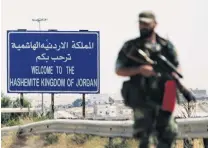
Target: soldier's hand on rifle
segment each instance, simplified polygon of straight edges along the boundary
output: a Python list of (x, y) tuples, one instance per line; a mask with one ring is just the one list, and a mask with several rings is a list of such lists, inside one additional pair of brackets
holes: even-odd
[(156, 76), (156, 74), (152, 66), (150, 65), (141, 65), (140, 67), (139, 65), (138, 72), (138, 73), (146, 77), (155, 76)]

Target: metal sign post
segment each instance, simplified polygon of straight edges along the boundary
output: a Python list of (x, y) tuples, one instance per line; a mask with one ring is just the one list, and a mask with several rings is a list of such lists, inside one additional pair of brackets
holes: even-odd
[(83, 118), (85, 118), (85, 94), (82, 94), (82, 99), (83, 97), (82, 104), (82, 110)]

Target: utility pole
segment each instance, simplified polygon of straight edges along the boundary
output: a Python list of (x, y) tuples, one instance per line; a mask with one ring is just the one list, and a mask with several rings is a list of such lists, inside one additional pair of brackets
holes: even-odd
[[(41, 31), (41, 23), (42, 21), (46, 21), (49, 19), (45, 18), (39, 18), (35, 19), (32, 19), (32, 21), (34, 21), (38, 23), (39, 31)], [(44, 102), (44, 98), (43, 93), (41, 93), (42, 103), (42, 115), (44, 112), (44, 106), (43, 108)]]

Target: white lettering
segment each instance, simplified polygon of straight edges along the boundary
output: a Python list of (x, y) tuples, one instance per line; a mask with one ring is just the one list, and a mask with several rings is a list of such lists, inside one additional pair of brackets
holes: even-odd
[(42, 79), (41, 80), (41, 86), (58, 87), (56, 86), (61, 87), (65, 86), (65, 79), (63, 79), (57, 78), (59, 79), (51, 78), (44, 78)]
[(33, 86), (39, 86), (39, 78), (10, 78), (10, 80), (9, 85), (12, 86), (30, 86), (28, 87)]
[(31, 66), (32, 74), (53, 74), (53, 66)]
[(66, 66), (67, 72), (67, 74), (71, 74), (74, 75), (74, 66)]
[(97, 87), (98, 86), (98, 82), (97, 79), (77, 79), (77, 81), (76, 86), (79, 87)]
[(73, 87), (72, 86), (74, 82), (74, 79), (67, 79), (67, 86)]
[(57, 72), (57, 74), (62, 74), (62, 67), (60, 66), (56, 66)]

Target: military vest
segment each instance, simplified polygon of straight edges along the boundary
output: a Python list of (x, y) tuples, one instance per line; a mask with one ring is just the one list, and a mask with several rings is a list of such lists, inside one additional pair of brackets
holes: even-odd
[[(131, 76), (130, 79), (131, 84), (137, 89), (140, 97), (140, 99), (144, 99), (148, 100), (148, 99), (158, 103), (162, 103), (162, 100), (164, 92), (164, 86), (166, 81), (163, 77), (159, 78), (152, 76), (154, 77), (146, 77), (139, 75), (134, 75), (136, 76)], [(168, 45), (168, 41), (162, 38), (157, 35), (156, 37), (156, 41), (160, 46), (160, 53), (166, 57), (168, 60), (171, 55), (169, 52), (170, 47)], [(137, 39), (130, 40), (126, 49), (130, 51), (132, 48), (135, 49), (141, 49), (146, 52), (151, 58), (151, 54), (146, 51), (145, 51), (145, 47), (144, 47), (146, 42), (139, 38), (135, 38)], [(128, 61), (128, 66), (131, 67), (138, 66), (144, 64), (146, 63), (141, 60), (141, 62), (136, 61), (129, 58)], [(135, 51), (137, 50), (133, 50), (131, 51)]]

